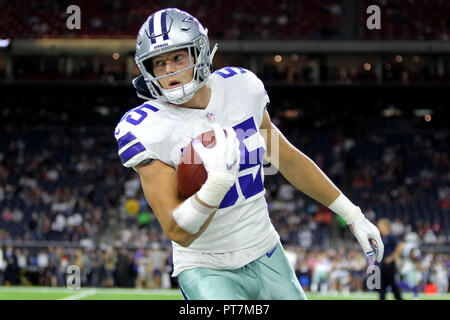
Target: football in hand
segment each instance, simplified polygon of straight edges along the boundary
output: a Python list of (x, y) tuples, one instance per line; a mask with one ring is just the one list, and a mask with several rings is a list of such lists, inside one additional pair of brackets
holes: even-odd
[(213, 130), (210, 130), (201, 134), (194, 139), (185, 147), (183, 149), (181, 160), (178, 166), (177, 170), (178, 192), (182, 198), (187, 199), (198, 191), (206, 181), (207, 177), (207, 172), (199, 155), (195, 151), (193, 147), (193, 141), (196, 139), (202, 143), (207, 148), (212, 148), (215, 144), (215, 135)]

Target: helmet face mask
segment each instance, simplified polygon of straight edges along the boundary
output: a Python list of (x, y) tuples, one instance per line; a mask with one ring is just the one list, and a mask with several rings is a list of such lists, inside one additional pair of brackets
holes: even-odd
[[(151, 15), (142, 26), (138, 35), (137, 40), (135, 60), (144, 78), (152, 97), (161, 101), (176, 104), (182, 104), (190, 100), (197, 91), (205, 84), (208, 79), (212, 69), (209, 42), (207, 36), (207, 30), (191, 15), (183, 11), (176, 9), (164, 9)], [(156, 77), (153, 71), (152, 63), (152, 59), (161, 54), (185, 49), (188, 51), (190, 65), (172, 73)], [(175, 75), (179, 75), (181, 85), (172, 89), (164, 89), (161, 85), (160, 80), (167, 77), (172, 77)], [(190, 69), (194, 70), (191, 82), (185, 83), (182, 73)], [(159, 27), (155, 27), (160, 23)]]

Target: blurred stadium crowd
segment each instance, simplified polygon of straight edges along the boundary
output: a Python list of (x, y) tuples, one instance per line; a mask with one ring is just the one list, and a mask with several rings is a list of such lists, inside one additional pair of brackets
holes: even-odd
[[(360, 25), (354, 37), (359, 40), (450, 40), (450, 22), (447, 14), (450, 10), (450, 3), (445, 0), (373, 0), (351, 1), (329, 0), (316, 1), (300, 0), (268, 0), (256, 6), (253, 0), (183, 1), (170, 1), (170, 5), (195, 14), (198, 19), (208, 27), (210, 38), (218, 40), (265, 40), (269, 39), (290, 40), (328, 40), (339, 39), (341, 35), (340, 22)], [(148, 2), (137, 0), (104, 0), (100, 1), (74, 0), (9, 1), (0, 0), (0, 21), (4, 22), (0, 27), (0, 38), (25, 38), (98, 37), (135, 37), (136, 31), (149, 15), (164, 6), (165, 1), (160, 0)], [(71, 5), (77, 5), (82, 8), (83, 18), (86, 22), (79, 33), (74, 34), (65, 28), (67, 16), (66, 9)], [(365, 27), (366, 7), (376, 4), (381, 8), (383, 27), (378, 33), (373, 33)], [(343, 6), (354, 6), (354, 21), (344, 21)]]
[[(105, 231), (107, 221), (125, 221), (128, 231), (124, 231), (116, 244), (140, 246), (148, 241), (169, 241), (162, 238), (162, 231), (143, 196), (138, 176), (134, 171), (123, 168), (117, 158), (115, 142), (110, 132), (114, 125), (94, 127), (74, 124), (67, 114), (43, 110), (36, 112), (25, 108), (6, 108), (2, 110), (5, 121), (0, 133), (2, 141), (9, 141), (0, 148), (0, 239), (77, 242), (88, 239), (95, 240)], [(449, 133), (437, 130), (412, 133), (400, 132), (382, 133), (369, 127), (374, 123), (362, 123), (360, 117), (345, 125), (363, 128), (357, 136), (335, 128), (340, 127), (333, 115), (320, 120), (326, 124), (319, 130), (299, 129), (290, 118), (273, 116), (273, 120), (290, 140), (317, 163), (337, 185), (347, 188), (352, 197), (373, 221), (384, 216), (395, 221), (400, 230), (414, 230), (425, 244), (448, 244), (450, 193)], [(303, 196), (278, 175), (265, 177), (266, 193), (273, 221), (285, 243), (299, 244), (307, 248), (314, 244), (322, 246), (333, 231), (344, 233), (342, 222), (334, 218), (328, 209)]]
[[(174, 279), (170, 279), (170, 240), (166, 237), (143, 196), (137, 174), (122, 167), (118, 159), (110, 121), (121, 117), (119, 113), (105, 117), (92, 115), (89, 120), (97, 126), (77, 123), (77, 118), (86, 116), (44, 108), (34, 112), (32, 107), (2, 108), (3, 120), (0, 133), (1, 141), (9, 141), (0, 148), (0, 240), (3, 246), (3, 263), (1, 267), (4, 283), (26, 283), (30, 281), (42, 284), (63, 285), (64, 271), (70, 263), (83, 266), (84, 285), (100, 286), (159, 287), (175, 286)], [(367, 217), (374, 222), (383, 217), (392, 220), (392, 232), (400, 239), (405, 239), (408, 234), (415, 233), (417, 246), (444, 246), (450, 244), (448, 214), (450, 202), (449, 138), (448, 131), (434, 130), (417, 131), (412, 134), (395, 130), (387, 133), (379, 129), (384, 125), (371, 119), (356, 118), (343, 125), (334, 115), (328, 115), (307, 127), (295, 125), (297, 120), (289, 117), (289, 113), (274, 113), (273, 120), (288, 138), (319, 165), (337, 185), (347, 188), (350, 196), (365, 212)], [(271, 218), (281, 237), (282, 243), (296, 255), (296, 268), (303, 285), (312, 290), (319, 290), (321, 282), (326, 282), (325, 288), (351, 290), (360, 289), (364, 279), (365, 261), (345, 224), (327, 209), (299, 193), (278, 174), (274, 176), (266, 176), (265, 182)], [(449, 256), (445, 253), (425, 252), (422, 257), (424, 279), (428, 282), (438, 264), (449, 271)], [(36, 244), (31, 247), (10, 247), (10, 240)], [(38, 243), (60, 244), (66, 246), (40, 250)], [(341, 127), (359, 127), (357, 136)], [(327, 269), (326, 277), (317, 274), (317, 266)], [(33, 280), (24, 276), (26, 269), (36, 276)]]
[[(170, 1), (170, 5), (191, 12), (209, 28), (209, 37), (215, 41), (274, 40), (400, 40), (421, 41), (425, 40), (448, 41), (450, 33), (449, 2), (444, 0), (432, 0), (428, 1), (410, 0), (343, 1), (339, 0), (314, 1), (302, 0), (269, 0), (255, 6), (253, 0), (188, 1)], [(134, 39), (139, 28), (148, 15), (162, 7), (165, 1), (112, 0), (92, 1), (82, 0), (0, 1), (0, 39), (44, 39), (48, 38), (73, 39), (107, 38), (118, 39)], [(303, 54), (281, 55), (260, 55), (256, 57), (261, 67), (257, 74), (266, 81), (276, 81), (292, 83), (315, 83), (318, 77), (320, 82), (349, 84), (354, 83), (378, 83), (376, 68), (381, 68), (382, 83), (447, 83), (450, 79), (450, 71), (448, 57), (438, 63), (436, 56), (415, 54), (408, 56), (398, 54), (384, 55), (377, 61), (374, 57), (342, 59), (338, 55), (318, 61), (314, 55)], [(103, 81), (108, 82), (127, 81), (128, 55), (115, 53), (114, 57), (70, 56), (69, 52), (58, 56), (35, 56), (19, 55), (12, 58), (14, 67), (9, 76), (0, 55), (0, 80), (75, 81)], [(365, 27), (367, 17), (366, 8), (374, 3), (381, 8), (383, 27), (375, 33)], [(82, 9), (82, 28), (75, 32), (66, 28), (67, 7), (74, 4)], [(220, 59), (221, 51), (219, 49), (215, 63), (218, 68), (231, 64)], [(313, 75), (319, 62), (321, 67), (319, 75)]]
[[(320, 71), (316, 79), (322, 83), (341, 84), (374, 84), (378, 82), (375, 70), (376, 63), (366, 59), (361, 58), (350, 62), (328, 59), (319, 62), (310, 57), (294, 54), (273, 56), (266, 55), (258, 57), (258, 62), (261, 66), (258, 76), (266, 81), (285, 83), (293, 83), (312, 84), (316, 82), (314, 70), (320, 62)], [(127, 81), (127, 57), (119, 57), (116, 61), (109, 56), (98, 57), (82, 56), (74, 57), (56, 56), (38, 57), (23, 57), (19, 56), (14, 58), (16, 66), (11, 75), (13, 79), (21, 81), (63, 81), (106, 82), (110, 83)], [(383, 57), (379, 63), (382, 65), (381, 82), (388, 84), (411, 84), (434, 83), (441, 84), (450, 82), (450, 68), (445, 66), (439, 74), (435, 66), (436, 58), (422, 55), (396, 55)], [(7, 80), (6, 71), (0, 65), (0, 80)], [(223, 61), (215, 66), (219, 68), (225, 66)], [(224, 60), (235, 58), (231, 56), (223, 59)]]
[[(18, 82), (19, 86), (4, 86), (0, 116), (0, 175), (0, 285), (29, 284), (64, 286), (67, 266), (78, 265), (82, 271), (82, 286), (157, 288), (177, 287), (176, 280), (169, 276), (172, 269), (170, 240), (166, 237), (143, 196), (137, 174), (124, 168), (119, 161), (113, 131), (125, 108), (135, 106), (115, 91), (122, 81), (128, 81), (127, 64), (129, 57), (91, 55), (19, 55), (8, 57), (12, 69), (8, 76), (5, 56), (0, 55), (0, 82)], [(411, 119), (381, 117), (363, 113), (370, 103), (361, 99), (356, 106), (358, 112), (343, 112), (343, 106), (332, 100), (333, 112), (311, 112), (306, 121), (300, 109), (315, 109), (322, 101), (307, 102), (296, 96), (293, 103), (274, 98), (269, 110), (274, 122), (291, 142), (314, 160), (324, 171), (365, 213), (372, 223), (387, 217), (391, 222), (392, 233), (400, 240), (421, 250), (415, 263), (421, 274), (421, 292), (429, 284), (434, 284), (439, 292), (447, 292), (450, 273), (450, 220), (449, 126), (433, 127), (446, 121), (435, 117), (429, 126), (415, 127)], [(450, 0), (373, 0), (349, 1), (267, 0), (255, 6), (253, 0), (173, 1), (169, 4), (192, 13), (208, 27), (211, 40), (450, 40)], [(327, 209), (298, 192), (278, 174), (264, 178), (271, 218), (303, 287), (311, 291), (364, 291), (367, 263), (345, 223)], [(135, 38), (137, 30), (148, 15), (161, 8), (165, 1), (113, 0), (12, 1), (0, 0), (0, 38), (25, 39), (60, 38)], [(447, 84), (450, 80), (449, 59), (443, 55), (395, 54), (380, 55), (375, 63), (369, 55), (347, 57), (303, 55), (257, 55), (258, 75), (265, 82), (282, 86), (288, 83), (305, 84), (377, 84), (375, 65), (381, 66), (382, 84)], [(365, 28), (366, 9), (371, 3), (381, 6), (383, 28), (375, 33)], [(66, 8), (73, 4), (82, 7), (83, 27), (75, 33), (66, 28)], [(91, 84), (91, 89), (72, 94), (69, 100), (61, 80), (73, 80)], [(396, 100), (410, 110), (427, 107), (432, 95), (421, 101), (414, 101), (409, 91)], [(48, 96), (38, 92), (40, 83), (50, 82), (53, 91)], [(20, 86), (21, 80), (36, 80), (37, 89), (28, 91), (29, 87)], [(397, 263), (400, 270), (410, 261), (406, 252)], [(236, 57), (222, 57), (219, 49), (217, 66)], [(406, 275), (401, 273), (397, 281), (407, 289)], [(346, 32), (346, 23), (357, 27), (353, 34)], [(356, 9), (353, 21), (343, 15)], [(320, 63), (320, 75), (313, 75), (316, 65)], [(100, 93), (105, 82), (113, 85)], [(398, 111), (394, 106), (387, 111), (395, 115)]]
[[(177, 279), (171, 277), (173, 266), (170, 246), (165, 248), (155, 244), (150, 248), (127, 249), (110, 247), (96, 248), (64, 248), (60, 247), (38, 248), (15, 248), (9, 245), (0, 251), (0, 285), (20, 285), (65, 286), (68, 277), (67, 268), (72, 264), (81, 268), (81, 287), (114, 287), (160, 289), (178, 288)], [(297, 246), (286, 246), (286, 254), (293, 266), (299, 281), (304, 289), (313, 293), (340, 293), (345, 294), (370, 290), (367, 285), (367, 279), (370, 275), (366, 259), (359, 249), (346, 249), (310, 250)], [(406, 235), (406, 244), (413, 245), (396, 262), (400, 271), (396, 276), (396, 281), (403, 292), (412, 291), (408, 278), (409, 269), (411, 262), (418, 271), (418, 292), (435, 293), (448, 293), (449, 285), (450, 254), (419, 252), (414, 262), (407, 256), (411, 248), (417, 248), (413, 232)]]

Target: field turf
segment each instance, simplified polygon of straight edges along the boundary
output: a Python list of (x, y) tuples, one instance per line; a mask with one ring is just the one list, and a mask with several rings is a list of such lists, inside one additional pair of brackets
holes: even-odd
[[(0, 300), (183, 300), (182, 294), (178, 289), (162, 290), (134, 289), (125, 289), (87, 288), (76, 290), (71, 290), (64, 288), (32, 287), (5, 287), (0, 287)], [(378, 300), (378, 293), (370, 292), (351, 293), (347, 295), (341, 293), (335, 294), (314, 294), (305, 292), (309, 300)], [(450, 294), (444, 295), (442, 294), (430, 295), (419, 293), (419, 300), (450, 300)], [(403, 292), (404, 299), (413, 299), (412, 293), (408, 292)], [(388, 293), (387, 298), (392, 301), (393, 298), (392, 293)]]

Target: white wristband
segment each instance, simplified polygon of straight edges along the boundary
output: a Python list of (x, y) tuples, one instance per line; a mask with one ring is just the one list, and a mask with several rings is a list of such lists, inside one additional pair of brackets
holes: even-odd
[(361, 218), (365, 218), (360, 208), (356, 206), (342, 193), (341, 193), (336, 200), (335, 200), (329, 205), (329, 209), (342, 217), (347, 224), (352, 224)]
[(213, 208), (209, 208), (200, 204), (195, 198), (195, 194), (187, 199), (171, 213), (179, 227), (188, 232), (192, 234), (196, 234), (208, 218), (212, 212), (213, 212), (217, 209)]
[(235, 176), (216, 173), (208, 173), (208, 178), (204, 184), (197, 193), (198, 198), (202, 201), (208, 205), (212, 207), (218, 207), (222, 201), (224, 197), (231, 187), (235, 182)]

